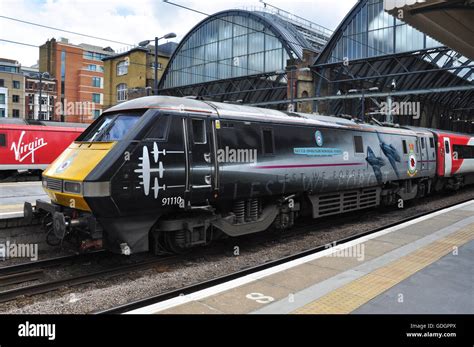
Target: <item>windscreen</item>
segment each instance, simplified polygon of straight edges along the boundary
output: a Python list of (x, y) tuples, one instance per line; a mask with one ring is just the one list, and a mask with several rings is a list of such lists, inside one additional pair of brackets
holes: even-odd
[(78, 138), (78, 141), (89, 142), (105, 142), (122, 140), (133, 127), (140, 117), (142, 113), (119, 113), (117, 114), (105, 115), (101, 117), (99, 121), (84, 132), (82, 136)]

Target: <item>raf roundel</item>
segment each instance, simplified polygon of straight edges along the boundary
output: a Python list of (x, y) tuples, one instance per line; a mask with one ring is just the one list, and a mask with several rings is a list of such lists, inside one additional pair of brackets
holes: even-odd
[(316, 131), (315, 133), (315, 137), (316, 143), (319, 147), (323, 146), (323, 136), (321, 132), (320, 131)]

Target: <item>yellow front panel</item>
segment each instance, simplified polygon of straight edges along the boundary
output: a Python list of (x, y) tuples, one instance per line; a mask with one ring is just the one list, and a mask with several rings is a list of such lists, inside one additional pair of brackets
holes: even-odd
[(110, 149), (114, 146), (116, 142), (94, 143), (86, 143), (74, 142), (44, 171), (43, 176), (74, 181), (83, 181), (86, 177), (108, 153)]
[(91, 211), (87, 203), (83, 197), (79, 195), (67, 193), (61, 193), (53, 190), (45, 189), (46, 193), (47, 193), (51, 200), (60, 205), (68, 207), (85, 211)]
[[(89, 174), (105, 157), (116, 142), (92, 143), (82, 142), (74, 142), (44, 171), (43, 176), (58, 179), (70, 181), (83, 182)], [(56, 191), (44, 188), (46, 192), (52, 201), (63, 206), (86, 211), (91, 211), (85, 200), (81, 195)]]

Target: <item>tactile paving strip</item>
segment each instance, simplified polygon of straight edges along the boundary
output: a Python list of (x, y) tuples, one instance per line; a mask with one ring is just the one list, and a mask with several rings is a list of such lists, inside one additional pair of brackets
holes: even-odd
[(413, 252), (337, 289), (306, 305), (292, 312), (298, 314), (343, 314), (351, 312), (422, 269), (435, 262), (442, 257), (456, 250), (456, 248), (474, 239), (474, 225), (470, 225), (444, 238), (431, 243)]

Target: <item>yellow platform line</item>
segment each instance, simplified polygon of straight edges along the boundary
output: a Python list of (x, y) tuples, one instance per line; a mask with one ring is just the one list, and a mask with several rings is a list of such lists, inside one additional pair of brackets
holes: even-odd
[(351, 312), (392, 287), (451, 252), (455, 252), (456, 248), (474, 239), (474, 225), (470, 225), (442, 239), (438, 240), (420, 248), (413, 252), (371, 272), (343, 286), (338, 288), (310, 303), (292, 312), (298, 314), (346, 314)]

